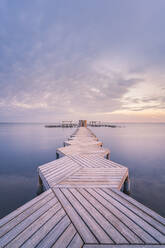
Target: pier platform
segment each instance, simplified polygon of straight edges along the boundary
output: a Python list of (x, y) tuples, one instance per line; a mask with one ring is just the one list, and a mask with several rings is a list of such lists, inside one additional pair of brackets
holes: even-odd
[[(45, 192), (41, 194), (0, 220), (0, 247), (17, 248), (17, 247), (66, 248), (155, 248), (160, 247), (165, 248), (165, 219), (155, 212), (124, 193), (129, 193), (129, 172), (127, 167), (107, 159), (99, 150), (104, 148), (93, 142), (97, 140), (96, 136), (87, 128), (82, 127), (77, 129), (70, 139), (77, 141), (62, 148), (65, 149), (61, 158), (38, 167), (39, 181)], [(65, 152), (68, 148), (72, 148), (72, 153)], [(90, 140), (92, 144), (89, 146)], [(76, 145), (78, 148), (76, 153)]]
[(125, 181), (128, 177), (128, 168), (127, 168), (97, 155), (76, 155), (74, 156), (66, 156), (60, 159), (56, 160), (52, 162), (39, 167), (38, 169), (39, 175), (44, 186), (47, 189), (58, 185), (60, 187), (65, 185), (67, 187), (84, 187), (84, 185), (87, 187), (109, 187), (114, 188), (121, 189)]

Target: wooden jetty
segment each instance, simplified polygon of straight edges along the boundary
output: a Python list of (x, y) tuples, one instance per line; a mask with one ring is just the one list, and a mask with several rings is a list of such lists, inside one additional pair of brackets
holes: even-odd
[(95, 127), (108, 127), (115, 128), (118, 126), (116, 125), (115, 125), (109, 122), (95, 121), (90, 121), (88, 125), (88, 126)]
[(78, 123), (74, 121), (70, 120), (72, 121), (68, 120), (70, 121), (63, 121), (60, 123), (48, 124), (44, 126), (47, 128), (55, 128), (59, 127), (66, 128), (71, 128), (78, 127)]
[(88, 124), (86, 120), (75, 121), (70, 120), (68, 121), (63, 121), (58, 123), (50, 124), (45, 125), (46, 128), (55, 128), (59, 127), (66, 128), (72, 128), (80, 126), (85, 127), (89, 126), (94, 127), (109, 127), (114, 128), (118, 126), (116, 125), (115, 125), (109, 122), (95, 121), (89, 121), (89, 122)]
[(106, 158), (107, 151), (103, 148), (94, 134), (87, 127), (79, 127), (70, 138), (71, 143), (67, 143), (63, 150), (58, 149), (62, 154), (61, 158), (38, 167), (39, 183), (46, 191), (0, 220), (0, 247), (16, 248), (21, 247), (27, 248), (36, 247), (46, 248), (50, 247), (57, 248), (143, 248), (155, 248), (160, 247), (165, 248), (165, 219), (158, 214), (124, 193), (129, 193), (129, 175), (128, 168), (120, 164), (114, 162)]

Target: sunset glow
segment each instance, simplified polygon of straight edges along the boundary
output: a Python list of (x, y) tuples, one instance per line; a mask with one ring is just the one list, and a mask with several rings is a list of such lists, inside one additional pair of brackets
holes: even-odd
[(0, 122), (12, 121), (17, 122), (53, 122), (64, 119), (74, 119), (103, 120), (115, 122), (165, 122), (165, 74), (164, 70), (165, 60), (164, 52), (165, 48), (164, 16), (165, 1), (159, 0), (134, 1), (128, 0), (124, 1), (120, 0), (115, 1), (104, 0), (78, 1), (74, 0), (68, 1), (46, 1), (42, 0), (14, 1), (0, 0), (0, 33), (1, 41), (0, 52), (1, 56), (0, 65)]

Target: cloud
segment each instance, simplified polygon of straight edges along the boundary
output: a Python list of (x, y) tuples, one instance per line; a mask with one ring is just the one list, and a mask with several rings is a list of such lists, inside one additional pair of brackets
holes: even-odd
[[(1, 44), (0, 51), (1, 56), (0, 65), (0, 108), (1, 120), (30, 120), (34, 115), (36, 120), (55, 120), (69, 118), (77, 118), (105, 113), (124, 110), (140, 111), (146, 109), (164, 109), (164, 100), (161, 89), (164, 83), (164, 46), (165, 42), (164, 25), (165, 18), (163, 10), (165, 6), (164, 1), (140, 1), (136, 3), (128, 0), (124, 3), (120, 1), (76, 1), (72, 0), (68, 2), (52, 0), (48, 3), (42, 0), (16, 1), (11, 2), (2, 0), (0, 4), (0, 40)], [(154, 93), (150, 93), (152, 86), (159, 89), (154, 100)]]

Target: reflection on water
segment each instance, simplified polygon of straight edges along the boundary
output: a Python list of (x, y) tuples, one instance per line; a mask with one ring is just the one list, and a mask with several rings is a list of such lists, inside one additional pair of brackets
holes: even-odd
[(121, 128), (112, 129), (108, 128), (92, 128), (96, 135), (104, 142), (104, 146), (109, 148), (111, 151), (111, 160), (122, 164), (128, 167), (130, 175), (131, 183), (131, 196), (147, 206), (158, 212), (163, 216), (165, 216), (165, 124), (123, 124)]
[[(56, 129), (49, 129), (40, 124), (0, 124), (0, 194), (1, 198), (0, 217), (4, 216), (29, 200), (36, 196), (37, 184), (37, 166), (53, 160), (56, 158), (56, 148), (63, 146), (63, 142), (74, 130), (69, 128), (65, 129), (60, 128)], [(107, 128), (103, 127), (91, 128), (94, 132), (104, 144), (104, 147), (108, 147), (111, 151), (111, 159), (125, 165), (129, 168), (131, 181), (131, 196), (165, 216), (165, 154), (164, 150), (165, 144), (165, 125), (161, 124), (123, 124), (121, 128)]]
[(52, 129), (44, 128), (44, 125), (38, 124), (0, 124), (0, 195), (1, 199), (0, 208), (0, 218), (4, 216), (29, 200), (36, 196), (38, 179), (37, 176), (37, 167), (42, 164), (52, 161), (56, 158), (56, 148), (63, 146), (63, 141), (73, 133), (73, 129)]

